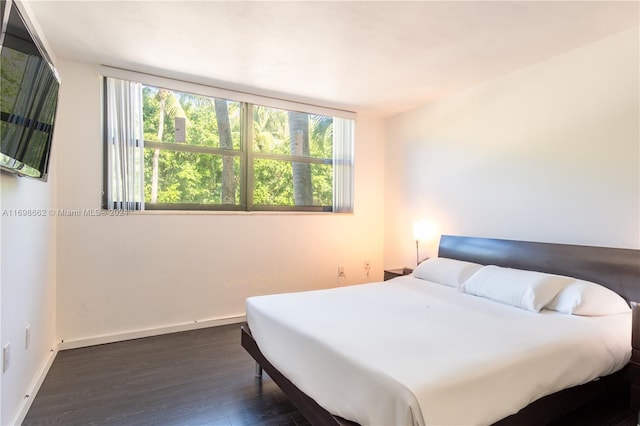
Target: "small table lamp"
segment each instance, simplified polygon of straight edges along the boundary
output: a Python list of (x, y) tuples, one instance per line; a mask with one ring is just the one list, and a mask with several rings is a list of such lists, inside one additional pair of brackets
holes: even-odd
[(436, 236), (437, 232), (437, 227), (433, 222), (429, 221), (420, 221), (418, 222), (414, 222), (413, 227), (413, 237), (416, 242), (416, 266), (420, 264), (419, 249), (419, 241), (430, 241)]

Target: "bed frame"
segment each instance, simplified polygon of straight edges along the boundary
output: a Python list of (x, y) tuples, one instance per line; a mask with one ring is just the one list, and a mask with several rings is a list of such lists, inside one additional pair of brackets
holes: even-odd
[[(443, 235), (440, 241), (438, 256), (484, 264), (488, 264), (565, 275), (598, 283), (613, 290), (630, 302), (640, 301), (640, 250), (571, 245)], [(583, 385), (563, 390), (537, 400), (517, 413), (497, 422), (494, 426), (536, 425), (547, 424), (583, 406), (609, 392), (620, 389), (629, 389), (630, 365), (618, 372)], [(245, 323), (241, 332), (241, 343), (257, 362), (283, 391), (304, 416), (314, 425), (356, 425), (353, 422), (334, 416), (301, 391), (271, 364), (263, 355)], [(634, 307), (634, 340), (640, 335), (640, 314), (636, 315), (640, 309)], [(634, 361), (639, 354), (634, 348), (631, 366), (635, 368)], [(632, 400), (637, 401), (639, 397), (632, 395)]]

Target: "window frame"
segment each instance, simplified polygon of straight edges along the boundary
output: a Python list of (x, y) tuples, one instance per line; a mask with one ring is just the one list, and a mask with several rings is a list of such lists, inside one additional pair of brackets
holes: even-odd
[[(351, 112), (240, 92), (236, 92), (204, 85), (117, 69), (102, 66), (104, 117), (103, 129), (104, 139), (103, 174), (103, 209), (118, 209), (117, 203), (108, 207), (107, 193), (110, 189), (107, 170), (109, 166), (107, 135), (107, 113), (108, 109), (106, 91), (108, 77), (137, 82), (147, 86), (227, 100), (240, 103), (240, 126), (241, 130), (239, 150), (215, 147), (192, 145), (144, 140), (144, 148), (155, 148), (163, 150), (239, 157), (240, 164), (239, 189), (240, 196), (237, 204), (201, 204), (179, 203), (157, 203), (143, 202), (139, 210), (146, 211), (166, 212), (185, 211), (246, 212), (344, 212), (334, 210), (336, 188), (335, 169), (337, 160), (335, 148), (331, 159), (263, 152), (255, 152), (253, 145), (253, 105), (280, 109), (286, 111), (296, 111), (311, 115), (330, 116), (336, 118), (352, 120), (355, 128), (356, 113)], [(262, 159), (292, 163), (301, 163), (331, 165), (334, 171), (332, 186), (333, 199), (330, 206), (276, 205), (256, 205), (253, 200), (253, 193), (255, 182), (254, 164), (256, 159)], [(352, 206), (348, 212), (354, 211)], [(353, 205), (353, 196), (350, 204)], [(353, 175), (353, 162), (351, 166)]]

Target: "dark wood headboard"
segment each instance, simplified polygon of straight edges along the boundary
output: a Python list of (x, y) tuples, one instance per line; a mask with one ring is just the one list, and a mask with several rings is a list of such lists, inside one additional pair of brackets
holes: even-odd
[(640, 302), (640, 250), (547, 243), (518, 241), (472, 237), (441, 235), (438, 256), (488, 265), (492, 265), (545, 272), (555, 274), (564, 275), (595, 282), (611, 289), (622, 296), (628, 301)]

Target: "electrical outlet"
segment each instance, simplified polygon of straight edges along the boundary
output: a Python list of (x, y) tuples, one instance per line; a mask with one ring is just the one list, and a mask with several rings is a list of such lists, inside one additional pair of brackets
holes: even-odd
[(25, 329), (25, 349), (29, 349), (30, 345), (31, 335), (31, 325), (29, 324), (28, 323)]
[(346, 277), (344, 266), (339, 265), (341, 266), (338, 266), (338, 277)]
[(2, 358), (2, 363), (3, 367), (2, 369), (3, 373), (7, 371), (10, 365), (10, 342), (8, 342), (3, 348)]
[(368, 278), (370, 273), (371, 265), (369, 260), (365, 259), (363, 262), (363, 266), (365, 271), (366, 271), (366, 277)]

